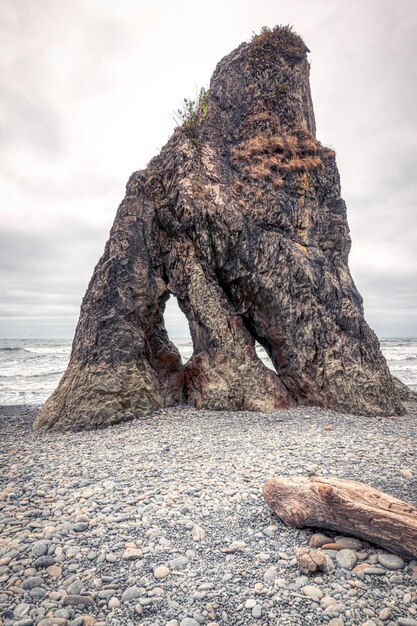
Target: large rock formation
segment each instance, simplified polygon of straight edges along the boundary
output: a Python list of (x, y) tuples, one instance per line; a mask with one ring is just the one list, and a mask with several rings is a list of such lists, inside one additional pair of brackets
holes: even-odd
[[(309, 67), (305, 43), (286, 26), (264, 31), (228, 55), (218, 64), (209, 87), (159, 154), (144, 171), (135, 172), (128, 181), (125, 198), (119, 208), (105, 251), (96, 268), (81, 307), (70, 363), (58, 387), (38, 414), (35, 426), (62, 429), (92, 428), (134, 418), (161, 407), (187, 402), (199, 408), (270, 411), (300, 403), (371, 415), (402, 413), (402, 406), (376, 337), (364, 320), (362, 301), (348, 270), (350, 242), (345, 203), (340, 196), (340, 183), (333, 150), (323, 147), (315, 137), (315, 122), (309, 84)], [(170, 294), (175, 295), (189, 322), (195, 354), (184, 367), (176, 347), (169, 341), (163, 322), (164, 306)], [(266, 369), (255, 353), (255, 339), (266, 348), (277, 372)]]

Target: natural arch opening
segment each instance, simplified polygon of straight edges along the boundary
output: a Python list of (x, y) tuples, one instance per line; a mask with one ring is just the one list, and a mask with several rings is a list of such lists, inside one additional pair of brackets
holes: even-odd
[(265, 366), (275, 372), (276, 372), (276, 370), (268, 354), (263, 346), (257, 341), (255, 341), (255, 347), (256, 353), (259, 359), (263, 362)]
[(188, 322), (187, 318), (180, 308), (176, 297), (171, 295), (166, 303), (164, 313), (164, 323), (169, 339), (176, 347), (179, 350), (183, 364), (184, 364), (189, 360), (193, 353), (193, 346)]

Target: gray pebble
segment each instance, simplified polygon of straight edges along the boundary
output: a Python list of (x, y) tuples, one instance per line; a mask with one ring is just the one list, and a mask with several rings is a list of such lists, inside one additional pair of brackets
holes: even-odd
[(128, 588), (123, 592), (121, 598), (123, 603), (124, 602), (128, 602), (139, 599), (142, 595), (140, 591), (137, 586), (133, 586)]
[(55, 563), (55, 559), (51, 556), (47, 555), (39, 557), (35, 560), (34, 564), (33, 564), (36, 569), (42, 569), (46, 568)]
[(37, 599), (41, 599), (45, 596), (46, 592), (44, 588), (40, 587), (34, 587), (29, 591), (31, 597)]
[(343, 549), (336, 553), (336, 561), (341, 568), (348, 570), (352, 570), (355, 565), (356, 565), (357, 561), (357, 557), (356, 552), (350, 549)]
[(79, 595), (83, 589), (84, 586), (82, 582), (78, 580), (76, 580), (67, 587), (67, 593), (70, 595)]
[(189, 562), (187, 557), (183, 556), (178, 556), (170, 562), (172, 569), (177, 570), (179, 570), (185, 568)]
[(264, 579), (270, 581), (274, 581), (277, 577), (277, 570), (275, 567), (271, 567), (266, 570), (264, 575)]
[(44, 584), (44, 580), (42, 577), (38, 576), (32, 576), (34, 577), (29, 577), (23, 580), (22, 584), (21, 585), (22, 589), (26, 590), (30, 590), (34, 588), (35, 587), (40, 587)]
[(405, 568), (405, 563), (401, 557), (391, 554), (387, 553), (383, 553), (378, 555), (378, 560), (381, 565), (386, 568), (392, 570), (397, 570)]
[(90, 596), (76, 595), (67, 595), (62, 602), (63, 606), (77, 606), (82, 605), (88, 607), (94, 606), (95, 602)]
[(13, 615), (17, 618), (21, 618), (28, 614), (31, 609), (31, 605), (27, 603), (20, 603), (14, 608)]
[(35, 557), (39, 557), (43, 556), (47, 554), (50, 542), (41, 540), (32, 544), (32, 553)]

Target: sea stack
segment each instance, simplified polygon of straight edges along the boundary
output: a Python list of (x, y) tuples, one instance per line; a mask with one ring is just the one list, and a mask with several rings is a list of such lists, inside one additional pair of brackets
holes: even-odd
[[(143, 416), (158, 408), (185, 403), (202, 409), (274, 411), (299, 404), (320, 406), (351, 413), (374, 415), (402, 414), (403, 409), (395, 383), (380, 350), (378, 339), (365, 321), (362, 300), (349, 273), (348, 258), (351, 242), (334, 152), (317, 141), (310, 87), (306, 44), (288, 27), (266, 29), (219, 62), (207, 92), (202, 92), (159, 155), (146, 168), (131, 175), (103, 255), (95, 269), (83, 301), (68, 367), (58, 387), (38, 413), (34, 427), (60, 430), (96, 428)], [(163, 311), (170, 294), (175, 296), (189, 323), (194, 349), (193, 356), (184, 367), (177, 349), (169, 340), (164, 326)], [(265, 347), (277, 372), (267, 369), (256, 355), (255, 340)]]

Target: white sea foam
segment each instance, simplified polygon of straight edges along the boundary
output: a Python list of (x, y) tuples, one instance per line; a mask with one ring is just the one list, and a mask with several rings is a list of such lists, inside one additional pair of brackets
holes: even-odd
[[(54, 339), (42, 340), (22, 339), (18, 340), (0, 340), (0, 404), (42, 404), (56, 387), (67, 365), (71, 349), (71, 340)], [(392, 373), (412, 388), (417, 390), (417, 338), (389, 338), (381, 340), (381, 347)], [(173, 339), (179, 350), (184, 364), (192, 356), (193, 350), (191, 341), (184, 339)], [(269, 367), (273, 370), (273, 366), (263, 347), (257, 346), (258, 357)]]
[(381, 347), (387, 361), (400, 361), (417, 360), (417, 339), (383, 339), (381, 342)]

